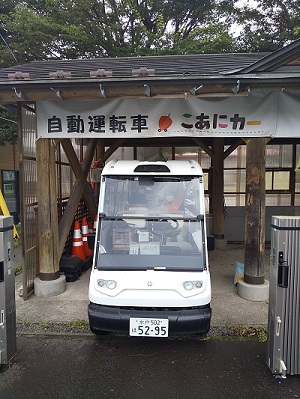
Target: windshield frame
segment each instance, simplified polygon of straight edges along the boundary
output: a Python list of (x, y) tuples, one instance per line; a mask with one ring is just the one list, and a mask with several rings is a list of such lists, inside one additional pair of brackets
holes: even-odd
[[(99, 214), (99, 220), (98, 233), (96, 243), (95, 267), (99, 270), (154, 270), (177, 271), (202, 271), (207, 270), (206, 247), (206, 241), (203, 234), (204, 224), (204, 215), (199, 215), (196, 217), (172, 217), (168, 216), (154, 217), (151, 216), (143, 217), (135, 215), (122, 217), (120, 216), (107, 216), (104, 214)], [(192, 223), (193, 227), (194, 233), (201, 232), (201, 243), (198, 242), (193, 252), (179, 254), (176, 246), (165, 246), (163, 242), (163, 232), (158, 241), (154, 242), (149, 241), (149, 246), (153, 244), (160, 249), (158, 254), (154, 253), (147, 254), (137, 253), (131, 254), (130, 251), (112, 251), (106, 252), (102, 239), (103, 230), (107, 228), (112, 228), (112, 224), (116, 222), (130, 224), (130, 220), (135, 221), (145, 221), (151, 223), (156, 223), (157, 227), (170, 221), (181, 221), (188, 224)], [(195, 228), (198, 224), (198, 229)]]
[[(95, 263), (94, 267), (100, 270), (143, 270), (202, 271), (207, 269), (207, 258), (204, 213), (203, 175), (174, 176), (166, 175), (139, 174), (135, 175), (103, 175), (99, 207), (99, 225), (97, 231)], [(123, 234), (122, 229), (126, 230), (128, 237), (126, 243), (120, 239), (117, 245), (112, 244), (114, 234), (120, 231), (119, 238)], [(166, 194), (174, 194), (173, 199), (177, 194), (178, 200), (170, 200)], [(171, 226), (178, 228), (180, 224), (180, 231), (173, 232)], [(148, 246), (149, 250), (146, 254), (144, 249)], [(144, 203), (140, 200), (143, 193)], [(179, 239), (180, 243), (176, 243)]]
[[(119, 213), (132, 208), (143, 208), (143, 211), (147, 210), (147, 215), (151, 214), (157, 216), (168, 213), (180, 213), (186, 216), (196, 216), (204, 212), (201, 202), (204, 201), (202, 190), (200, 187), (203, 183), (203, 176), (175, 176), (135, 175), (109, 175), (102, 177), (102, 182), (99, 211), (104, 213), (108, 216), (117, 216)], [(171, 194), (171, 201), (168, 194)]]

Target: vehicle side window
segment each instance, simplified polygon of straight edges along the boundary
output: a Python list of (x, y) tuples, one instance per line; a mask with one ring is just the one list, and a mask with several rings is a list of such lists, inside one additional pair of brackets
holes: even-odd
[(114, 216), (128, 207), (128, 179), (120, 180), (116, 180), (107, 178), (105, 189), (106, 190), (105, 194), (104, 211), (105, 215)]

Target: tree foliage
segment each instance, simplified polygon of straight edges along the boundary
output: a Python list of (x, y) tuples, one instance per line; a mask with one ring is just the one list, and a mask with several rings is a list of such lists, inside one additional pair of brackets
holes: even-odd
[(236, 16), (236, 20), (241, 28), (241, 33), (237, 41), (237, 50), (247, 52), (270, 51), (274, 51), (295, 40), (300, 38), (300, 13), (299, 0), (263, 0), (258, 2), (255, 8), (246, 5), (237, 11)]
[[(300, 37), (300, 15), (299, 0), (257, 0), (255, 6), (250, 6), (251, 2), (232, 0), (79, 0), (0, 0), (0, 68), (28, 62), (34, 60), (45, 60), (50, 58), (65, 59), (103, 57), (141, 56), (150, 55), (273, 51)], [(0, 144), (13, 143), (17, 140), (16, 116), (11, 110), (0, 108)]]
[[(0, 68), (21, 63), (52, 58), (64, 59), (102, 57), (140, 56), (147, 55), (237, 52), (273, 51), (300, 37), (300, 15), (299, 0), (259, 0), (254, 8), (249, 2), (244, 2), (242, 7), (238, 6), (238, 2), (233, 0), (58, 0), (0, 0)], [(14, 120), (14, 115), (9, 111), (0, 109), (0, 132), (4, 142), (14, 142), (17, 136), (14, 124), (5, 120)], [(237, 27), (240, 33), (236, 34)]]
[[(0, 67), (36, 60), (55, 58), (67, 59), (74, 58), (135, 56), (166, 54), (213, 53), (243, 51), (247, 52), (272, 51), (279, 48), (300, 36), (300, 15), (299, 0), (265, 0), (257, 1), (256, 7), (250, 6), (251, 2), (244, 1), (242, 7), (237, 5), (241, 2), (230, 0), (67, 0), (0, 0), (0, 48), (1, 54)], [(237, 27), (241, 34), (236, 34)]]
[(0, 106), (0, 146), (3, 146), (7, 144), (16, 144), (18, 139), (18, 134), (16, 112), (8, 108), (6, 108), (2, 106)]
[[(170, 0), (30, 0), (20, 2), (9, 0), (0, 0), (0, 18), (3, 28), (2, 32), (3, 36), (12, 49), (19, 63), (49, 58), (110, 57), (151, 55), (177, 53), (229, 51), (234, 48), (233, 39), (229, 33), (229, 24), (220, 21), (216, 26), (215, 17), (221, 18), (224, 13), (224, 4), (231, 5), (233, 1), (191, 0), (180, 1)], [(3, 54), (2, 64), (14, 61), (7, 46), (1, 43)]]

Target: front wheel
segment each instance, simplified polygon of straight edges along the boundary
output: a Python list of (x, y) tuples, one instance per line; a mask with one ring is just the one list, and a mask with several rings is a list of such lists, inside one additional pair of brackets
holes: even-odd
[(283, 385), (285, 383), (286, 379), (286, 377), (282, 375), (276, 375), (275, 378), (275, 382), (279, 385)]

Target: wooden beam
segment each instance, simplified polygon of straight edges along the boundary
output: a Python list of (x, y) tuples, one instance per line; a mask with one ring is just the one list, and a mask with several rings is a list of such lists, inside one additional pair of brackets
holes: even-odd
[(101, 160), (102, 163), (103, 161), (105, 150), (105, 146), (102, 139), (98, 139), (97, 141), (96, 148), (96, 160)]
[(58, 215), (57, 206), (56, 181), (55, 146), (51, 140), (41, 139), (36, 142), (37, 174), (37, 186), (38, 208), (38, 242), (40, 265), (40, 280), (56, 280), (59, 276), (58, 238)]
[(194, 138), (193, 136), (193, 139), (197, 145), (203, 149), (212, 159), (214, 158), (214, 154), (213, 150), (209, 147), (200, 139), (198, 138)]
[(224, 159), (225, 159), (237, 148), (242, 144), (243, 144), (244, 141), (240, 138), (236, 140), (224, 153)]
[(91, 165), (94, 155), (96, 149), (97, 139), (90, 139), (88, 144), (87, 147), (83, 161), (82, 165), (82, 169), (85, 177), (87, 177), (91, 167)]
[(59, 244), (58, 253), (61, 258), (64, 249), (65, 243), (67, 239), (79, 202), (82, 197), (83, 190), (87, 181), (81, 179), (77, 179), (73, 186), (69, 201), (68, 201), (63, 215), (58, 228)]
[(224, 138), (215, 138), (213, 141), (213, 152), (214, 154), (212, 171), (213, 169), (213, 180), (212, 201), (213, 223), (213, 232), (214, 236), (218, 239), (224, 239), (224, 175), (223, 171), (224, 167)]
[(103, 159), (102, 162), (104, 163), (116, 150), (126, 142), (126, 139), (119, 139), (115, 141), (113, 145), (112, 145), (107, 149), (103, 155)]
[(88, 174), (93, 157), (95, 152), (96, 144), (97, 139), (90, 139), (87, 148), (83, 162), (82, 166), (81, 166), (77, 156), (71, 143), (70, 139), (61, 139), (61, 143), (64, 150), (76, 177), (77, 178), (86, 178)]
[[(101, 165), (98, 166), (98, 168), (102, 168), (103, 166), (103, 161), (105, 150), (105, 146), (102, 138), (97, 140), (96, 151), (96, 161), (99, 160), (101, 161)], [(100, 182), (96, 182), (98, 183), (94, 183), (94, 193), (96, 198), (98, 198), (100, 193)]]
[[(76, 179), (80, 179), (85, 180), (88, 174), (94, 154), (96, 146), (96, 139), (90, 139), (87, 148), (84, 160), (83, 161), (82, 168), (72, 145), (71, 141), (68, 139), (62, 139), (61, 144), (64, 150), (69, 161), (76, 178)], [(94, 217), (97, 212), (87, 181), (83, 191), (83, 197), (92, 218)]]
[[(198, 90), (195, 97), (190, 91), (196, 83), (183, 81), (176, 84), (166, 81), (154, 82), (148, 78), (147, 80), (142, 79), (139, 83), (129, 84), (127, 77), (117, 82), (112, 77), (113, 82), (107, 81), (102, 84), (105, 95), (105, 99), (99, 88), (99, 80), (94, 80), (86, 79), (84, 82), (72, 81), (68, 79), (59, 82), (52, 78), (49, 82), (40, 81), (12, 82), (2, 85), (0, 92), (0, 103), (34, 102), (44, 100), (59, 101), (71, 99), (82, 100), (91, 100), (106, 101), (106, 99), (140, 99), (148, 98), (145, 92), (144, 83), (148, 84), (151, 90), (151, 98), (195, 98), (200, 96), (204, 97), (236, 97), (237, 95), (232, 92), (232, 83), (212, 83), (206, 82), (200, 90)], [(60, 93), (59, 97), (56, 93), (58, 89)], [(240, 93), (243, 95), (249, 92)], [(23, 98), (20, 95), (22, 92)]]
[(60, 141), (64, 151), (69, 161), (71, 167), (77, 179), (81, 176), (84, 179), (84, 175), (76, 154), (73, 147), (70, 139), (61, 139)]
[(246, 184), (245, 217), (245, 263), (244, 282), (250, 284), (263, 284), (265, 280), (264, 265), (265, 237), (265, 171), (266, 149), (266, 144), (267, 140), (264, 138), (252, 138), (247, 141), (246, 168)]
[(33, 113), (36, 113), (36, 109), (32, 107), (31, 107), (27, 104), (20, 103), (23, 105), (21, 105), (22, 107), (23, 108)]
[(67, 238), (80, 200), (83, 196), (92, 218), (96, 215), (97, 210), (90, 192), (86, 179), (93, 157), (96, 145), (96, 139), (91, 139), (88, 144), (85, 156), (81, 167), (76, 154), (69, 139), (62, 139), (61, 143), (76, 177), (76, 180), (72, 189), (70, 197), (65, 210), (58, 227), (59, 243), (59, 256), (61, 256)]
[[(86, 179), (93, 157), (95, 150), (97, 139), (91, 139), (88, 144), (85, 156), (81, 167), (76, 154), (69, 139), (62, 139), (61, 144), (69, 160), (71, 166), (77, 179), (74, 185), (68, 202), (65, 211), (59, 224), (59, 257), (62, 254), (66, 240), (70, 230), (77, 207), (83, 194), (85, 201), (90, 201), (92, 198), (88, 189)], [(125, 139), (119, 139), (104, 153), (104, 161), (120, 146), (125, 142)], [(89, 205), (89, 211), (92, 217), (96, 214), (96, 210), (94, 203), (90, 205), (93, 211), (91, 211)], [(88, 193), (85, 191), (88, 190)]]

